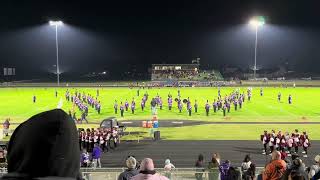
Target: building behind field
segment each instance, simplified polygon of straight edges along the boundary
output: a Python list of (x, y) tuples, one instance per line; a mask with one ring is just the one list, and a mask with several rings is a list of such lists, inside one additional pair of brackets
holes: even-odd
[(211, 70), (201, 70), (200, 67), (200, 58), (197, 58), (191, 61), (193, 62), (189, 64), (152, 64), (151, 80), (154, 81), (194, 81), (223, 80), (222, 76), (219, 71)]

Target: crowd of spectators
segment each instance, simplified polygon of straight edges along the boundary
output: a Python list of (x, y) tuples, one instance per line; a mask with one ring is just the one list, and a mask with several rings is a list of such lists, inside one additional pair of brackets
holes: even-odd
[(198, 71), (190, 70), (184, 70), (186, 71), (178, 70), (165, 70), (167, 71), (153, 72), (152, 77), (153, 80), (166, 80), (170, 79), (179, 80), (194, 80), (198, 78)]

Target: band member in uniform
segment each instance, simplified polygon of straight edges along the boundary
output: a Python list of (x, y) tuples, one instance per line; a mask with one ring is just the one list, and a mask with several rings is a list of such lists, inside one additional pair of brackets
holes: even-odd
[(269, 142), (269, 146), (271, 153), (273, 152), (274, 148), (275, 141), (274, 136), (274, 134), (270, 134), (269, 137), (270, 135)]
[(281, 93), (279, 91), (278, 96), (278, 100), (280, 103), (281, 99)]
[(144, 111), (145, 103), (145, 101), (143, 99), (141, 102), (141, 107), (142, 111)]
[(293, 140), (293, 136), (289, 136), (289, 139), (288, 137), (286, 144), (287, 142), (287, 148), (288, 156), (291, 156), (291, 150), (293, 146), (294, 142)]
[(308, 147), (310, 146), (310, 142), (307, 134), (305, 137), (305, 139), (302, 146), (303, 146), (303, 150), (305, 151), (301, 152), (304, 154), (303, 157), (309, 157), (307, 156), (308, 152)]
[(170, 111), (172, 109), (172, 105), (173, 101), (171, 96), (169, 96), (168, 99), (168, 105)]
[(36, 103), (36, 96), (34, 94), (33, 99), (33, 103)]
[(7, 118), (3, 124), (3, 134), (6, 136), (8, 136), (9, 132), (10, 122), (10, 118)]
[(182, 99), (178, 99), (178, 105), (179, 113), (183, 112), (182, 111), (182, 107), (183, 107), (181, 100)]
[(225, 103), (222, 108), (223, 112), (223, 116), (226, 116), (226, 113), (227, 107)]
[(191, 116), (192, 108), (191, 103), (189, 99), (188, 97), (187, 108), (189, 116)]
[(239, 107), (241, 110), (242, 106), (242, 97), (240, 96), (238, 101), (239, 103)]
[(269, 141), (269, 139), (267, 131), (264, 131), (264, 135), (262, 135), (262, 141), (264, 148), (262, 155), (263, 153), (265, 155), (267, 152), (267, 144)]
[(299, 135), (297, 134), (293, 134), (293, 146), (295, 149), (295, 153), (298, 153), (298, 149), (300, 141), (299, 139)]
[(55, 90), (55, 96), (57, 99), (58, 94), (57, 90)]
[(128, 101), (127, 100), (126, 98), (125, 105), (125, 110), (128, 111), (129, 105)]
[(263, 88), (260, 88), (260, 96), (263, 96)]
[(132, 114), (134, 114), (135, 108), (135, 104), (134, 97), (131, 103), (131, 108)]
[(162, 110), (163, 105), (161, 97), (159, 97), (159, 100), (158, 98), (160, 110)]
[(206, 115), (209, 116), (210, 105), (209, 104), (208, 99), (207, 102), (205, 105)]
[(115, 114), (117, 114), (118, 106), (117, 100), (115, 100), (114, 104), (114, 108)]
[(226, 106), (228, 114), (230, 111), (231, 105), (227, 100), (226, 102)]
[(237, 111), (237, 107), (238, 103), (236, 99), (234, 101), (234, 105), (235, 111)]
[(121, 101), (120, 105), (120, 109), (121, 117), (124, 117), (124, 107)]
[(216, 113), (217, 112), (218, 104), (214, 98), (213, 107), (214, 113)]
[(197, 113), (198, 108), (198, 104), (196, 99), (195, 101), (194, 108), (195, 109), (195, 113)]
[(137, 91), (137, 96), (139, 96), (140, 92), (140, 87)]
[(288, 98), (288, 103), (291, 104), (292, 104), (292, 96), (290, 94)]

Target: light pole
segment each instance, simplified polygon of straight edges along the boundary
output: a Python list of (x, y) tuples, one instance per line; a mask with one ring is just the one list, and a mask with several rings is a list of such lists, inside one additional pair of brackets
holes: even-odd
[(260, 16), (255, 16), (257, 17), (252, 18), (249, 23), (251, 25), (255, 28), (255, 49), (254, 66), (253, 70), (254, 72), (254, 79), (256, 79), (256, 75), (257, 65), (256, 60), (257, 62), (257, 52), (258, 36), (258, 28), (263, 26), (265, 23), (264, 17)]
[(49, 25), (52, 26), (56, 27), (55, 28), (55, 32), (56, 46), (56, 59), (57, 75), (57, 86), (61, 85), (60, 84), (60, 79), (59, 75), (60, 77), (59, 64), (59, 56), (58, 41), (58, 27), (63, 25), (63, 22), (61, 21), (49, 21)]

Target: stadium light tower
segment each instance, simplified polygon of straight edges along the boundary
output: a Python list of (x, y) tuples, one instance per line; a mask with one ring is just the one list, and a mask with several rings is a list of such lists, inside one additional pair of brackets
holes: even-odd
[(56, 46), (56, 59), (57, 75), (57, 86), (61, 85), (60, 84), (60, 79), (59, 75), (60, 77), (59, 64), (59, 56), (58, 41), (58, 27), (63, 25), (63, 22), (61, 21), (49, 21), (49, 25), (52, 26), (56, 27), (55, 28), (55, 32)]
[(249, 22), (249, 24), (255, 28), (255, 49), (254, 66), (253, 70), (254, 72), (254, 79), (256, 79), (256, 75), (257, 65), (256, 60), (257, 62), (257, 52), (258, 36), (258, 31), (259, 27), (261, 27), (265, 24), (265, 20), (263, 16), (255, 16), (257, 17), (253, 17)]

